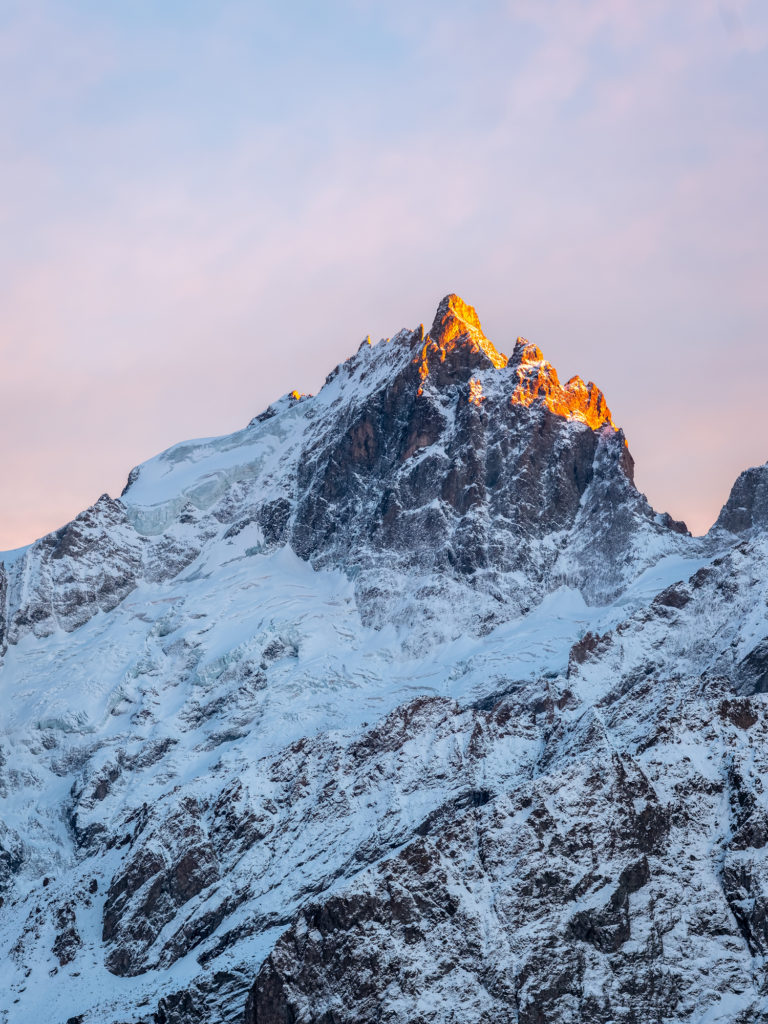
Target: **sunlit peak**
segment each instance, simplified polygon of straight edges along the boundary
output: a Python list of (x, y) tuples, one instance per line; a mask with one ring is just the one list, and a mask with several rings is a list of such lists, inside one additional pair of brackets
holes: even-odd
[[(545, 359), (541, 349), (526, 338), (518, 337), (510, 360), (496, 349), (483, 332), (479, 318), (474, 308), (454, 293), (444, 297), (439, 305), (432, 325), (414, 362), (418, 365), (421, 385), (417, 394), (423, 395), (423, 387), (429, 379), (440, 386), (441, 380), (452, 380), (452, 369), (458, 362), (467, 370), (486, 368), (507, 369), (506, 379), (510, 383), (509, 399), (510, 405), (528, 407), (538, 402), (557, 416), (581, 422), (595, 430), (605, 426), (616, 430), (603, 394), (597, 386), (575, 375), (563, 386), (553, 365)], [(480, 379), (473, 376), (469, 381), (469, 403), (478, 406), (486, 400)]]
[(507, 357), (502, 353), (498, 352), (485, 335), (475, 309), (455, 294), (451, 293), (443, 298), (439, 305), (430, 332), (425, 336), (423, 348), (417, 360), (421, 379), (425, 380), (430, 374), (430, 361), (436, 360), (443, 364), (447, 357), (460, 350), (476, 356), (482, 353), (495, 368), (507, 366)]
[(529, 363), (544, 362), (544, 357), (538, 346), (519, 336), (516, 341), (515, 347), (512, 358), (509, 362), (518, 363)]

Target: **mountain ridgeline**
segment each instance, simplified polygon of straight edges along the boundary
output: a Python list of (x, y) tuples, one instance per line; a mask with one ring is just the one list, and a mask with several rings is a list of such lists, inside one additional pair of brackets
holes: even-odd
[[(415, 616), (439, 620), (472, 592), (472, 627), (487, 626), (521, 613), (563, 583), (575, 587), (592, 603), (613, 599), (634, 575), (666, 553), (684, 549), (685, 525), (655, 513), (633, 484), (633, 459), (598, 387), (576, 377), (561, 386), (556, 371), (535, 346), (518, 337), (509, 360), (485, 337), (474, 309), (452, 294), (441, 302), (430, 330), (403, 331), (376, 346), (365, 341), (356, 355), (335, 369), (318, 397), (291, 395), (256, 417), (247, 430), (211, 444), (182, 444), (132, 472), (119, 502), (104, 497), (72, 523), (32, 546), (5, 583), (9, 594), (1, 633), (16, 638), (29, 627), (37, 635), (78, 626), (98, 609), (109, 610), (143, 579), (171, 578), (200, 553), (206, 534), (226, 522), (231, 537), (248, 526), (257, 526), (262, 549), (286, 545), (317, 568), (338, 567), (355, 579), (357, 604), (365, 623), (409, 625)], [(179, 474), (179, 491), (157, 503), (152, 481), (198, 462), (199, 473)], [(94, 575), (81, 595), (68, 575), (72, 560)], [(431, 588), (444, 599), (434, 602), (423, 599)], [(236, 456), (217, 460), (221, 449)], [(200, 530), (182, 529), (200, 520)]]
[(633, 483), (633, 459), (600, 389), (576, 376), (564, 384), (536, 346), (519, 337), (507, 357), (486, 338), (474, 308), (449, 294), (431, 324), (361, 348), (331, 373), (317, 396), (286, 395), (233, 435), (179, 444), (133, 470), (119, 500), (105, 496), (60, 530), (0, 559), (0, 690), (5, 711), (0, 748), (0, 1023), (48, 1020), (55, 1024), (497, 1024), (745, 1024), (768, 1019), (768, 791), (768, 465), (744, 471), (706, 538), (652, 508)]

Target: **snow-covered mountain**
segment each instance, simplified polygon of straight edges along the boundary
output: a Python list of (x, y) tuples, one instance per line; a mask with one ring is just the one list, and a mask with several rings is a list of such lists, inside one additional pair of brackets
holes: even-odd
[(63, 1024), (156, 1024), (418, 1022), (557, 1024), (661, 1021), (706, 1024), (768, 1020), (768, 797), (762, 782), (768, 763), (768, 466), (745, 471), (706, 539), (651, 508), (632, 482), (633, 459), (599, 389), (577, 377), (563, 385), (535, 345), (518, 338), (508, 359), (485, 337), (475, 311), (453, 295), (441, 301), (433, 325), (370, 344), (333, 371), (317, 396), (286, 395), (233, 436), (182, 443), (133, 470), (121, 499), (104, 497), (61, 530), (0, 559), (0, 1021)]

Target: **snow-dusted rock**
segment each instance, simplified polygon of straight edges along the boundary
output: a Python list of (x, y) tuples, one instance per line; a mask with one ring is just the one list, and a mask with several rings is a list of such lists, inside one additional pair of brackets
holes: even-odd
[(0, 560), (0, 1022), (107, 1024), (442, 1022), (745, 1024), (768, 1017), (764, 967), (768, 941), (768, 803), (764, 788), (768, 718), (768, 525), (763, 467), (743, 473), (708, 539), (691, 538), (683, 525), (655, 512), (634, 486), (632, 457), (598, 387), (577, 377), (563, 384), (536, 346), (518, 338), (509, 360), (485, 337), (474, 309), (448, 295), (431, 324), (361, 349), (332, 373), (318, 396), (286, 395), (235, 435), (180, 444), (132, 471), (121, 499), (103, 498), (62, 530)]
[(754, 529), (765, 530), (768, 525), (768, 463), (760, 467), (753, 467), (744, 471), (735, 482), (729, 497), (718, 518), (716, 526), (734, 533), (743, 533)]

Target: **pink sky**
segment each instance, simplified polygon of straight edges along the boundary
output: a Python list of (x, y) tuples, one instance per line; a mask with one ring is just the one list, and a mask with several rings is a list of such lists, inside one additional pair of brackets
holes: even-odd
[(127, 6), (119, 14), (82, 1), (63, 14), (55, 3), (24, 4), (0, 21), (0, 85), (15, 101), (0, 109), (0, 299), (2, 478), (0, 489), (0, 550), (24, 544), (67, 521), (105, 491), (119, 495), (130, 467), (178, 440), (234, 430), (290, 388), (308, 392), (369, 333), (376, 338), (430, 319), (441, 295), (454, 290), (476, 306), (489, 338), (505, 352), (520, 333), (540, 346), (564, 379), (577, 372), (601, 386), (636, 459), (638, 483), (656, 507), (686, 520), (696, 533), (709, 528), (740, 469), (768, 460), (768, 411), (766, 407), (768, 299), (768, 13), (759, 2), (563, 0), (467, 4), (334, 2), (315, 17), (268, 5), (255, 17), (252, 4)]

